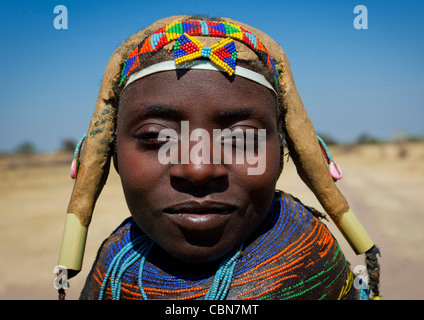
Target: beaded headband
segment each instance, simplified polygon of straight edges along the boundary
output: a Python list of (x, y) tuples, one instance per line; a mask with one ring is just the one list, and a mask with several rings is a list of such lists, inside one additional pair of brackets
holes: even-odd
[[(183, 65), (176, 65), (174, 61), (166, 61), (155, 64), (150, 66), (146, 68), (133, 73), (129, 78), (124, 87), (124, 88), (133, 82), (139, 79), (158, 72), (182, 69), (192, 69), (205, 70), (220, 71), (224, 71), (223, 69), (209, 61), (203, 60), (196, 61), (188, 62)], [(263, 75), (254, 71), (238, 66), (234, 73), (235, 75), (246, 78), (250, 80), (260, 84), (273, 91), (277, 95), (276, 91), (273, 87)]]
[[(240, 41), (254, 51), (265, 63), (273, 73), (274, 77), (275, 86), (278, 87), (278, 73), (275, 64), (268, 51), (255, 35), (243, 28), (232, 23), (224, 22), (198, 21), (178, 21), (167, 25), (159, 29), (146, 38), (128, 55), (124, 62), (121, 75), (120, 86), (122, 85), (125, 79), (141, 67), (142, 67), (142, 61), (161, 48), (175, 40), (174, 51), (175, 65), (196, 59), (204, 58), (208, 59), (221, 68), (230, 75), (234, 74), (236, 67), (237, 52), (233, 39)], [(223, 37), (224, 39), (210, 47), (206, 47), (197, 39), (193, 36), (202, 36)]]

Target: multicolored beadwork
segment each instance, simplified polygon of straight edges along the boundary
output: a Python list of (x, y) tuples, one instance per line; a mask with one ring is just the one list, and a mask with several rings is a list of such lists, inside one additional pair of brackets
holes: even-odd
[[(153, 245), (153, 242), (145, 235), (140, 236), (125, 245), (114, 258), (112, 262), (110, 263), (102, 284), (99, 295), (99, 300), (103, 299), (108, 281), (110, 280), (111, 284), (112, 300), (120, 300), (122, 277), (127, 269), (133, 265), (140, 258), (140, 262), (138, 278), (138, 285), (142, 296), (144, 300), (148, 300), (142, 283), (144, 264), (148, 253)], [(220, 265), (215, 275), (214, 280), (205, 297), (205, 300), (223, 300), (226, 298), (232, 279), (237, 260), (241, 253), (242, 245), (241, 248), (232, 256), (226, 258)], [(133, 250), (131, 254), (127, 255), (131, 250)]]
[[(243, 248), (222, 263), (219, 272), (213, 273), (201, 270), (196, 272), (179, 269), (172, 262), (160, 255), (160, 251), (152, 251), (143, 259), (135, 257), (145, 249), (137, 240), (144, 236), (132, 218), (127, 219), (112, 235), (103, 249), (99, 259), (92, 268), (91, 281), (83, 291), (83, 297), (94, 299), (98, 297), (105, 299), (117, 298), (134, 299), (171, 299), (176, 300), (199, 299), (247, 299), (260, 300), (277, 299), (281, 300), (292, 299), (358, 299), (358, 295), (353, 286), (353, 276), (348, 263), (334, 238), (325, 225), (316, 219), (310, 211), (289, 197), (283, 197), (274, 201), (263, 226), (254, 237), (254, 242), (246, 243)], [(119, 264), (118, 258), (123, 258)]]
[[(159, 49), (175, 40), (174, 49), (174, 57), (177, 64), (195, 59), (204, 58), (208, 58), (227, 72), (232, 75), (236, 66), (237, 53), (233, 39), (242, 42), (253, 50), (266, 64), (273, 71), (275, 86), (278, 86), (278, 73), (275, 64), (268, 51), (254, 34), (243, 28), (232, 23), (224, 22), (200, 21), (178, 21), (165, 26), (159, 29), (146, 38), (129, 54), (124, 63), (121, 76), (120, 85), (135, 71), (142, 67), (142, 62)], [(226, 38), (209, 48), (205, 47), (193, 36), (201, 36), (222, 37)]]
[(178, 64), (201, 58), (208, 58), (231, 76), (235, 71), (237, 55), (236, 47), (233, 40), (230, 38), (226, 38), (215, 44), (210, 47), (205, 47), (199, 40), (194, 37), (184, 33), (177, 40), (174, 46), (174, 53), (175, 63)]

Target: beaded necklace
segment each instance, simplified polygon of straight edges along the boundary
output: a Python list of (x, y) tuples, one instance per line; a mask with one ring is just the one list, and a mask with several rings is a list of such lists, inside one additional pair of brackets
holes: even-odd
[[(269, 210), (267, 218), (256, 235), (246, 240), (243, 246), (236, 252), (223, 259), (214, 275), (208, 272), (188, 273), (183, 270), (179, 271), (176, 262), (170, 261), (159, 252), (152, 252), (153, 241), (141, 232), (132, 218), (126, 219), (112, 234), (118, 241), (112, 240), (104, 249), (103, 261), (96, 268), (93, 280), (96, 284), (92, 297), (118, 299), (123, 295), (130, 299), (147, 299), (147, 295), (153, 299), (165, 299), (170, 296), (177, 300), (198, 299), (212, 300), (227, 299), (252, 299), (257, 300), (276, 299), (280, 300), (291, 299), (339, 299), (354, 294), (352, 288), (353, 276), (349, 265), (334, 238), (325, 226), (317, 220), (309, 210), (291, 198), (278, 196), (273, 202)], [(367, 298), (367, 292), (354, 291), (362, 296), (356, 298)], [(146, 261), (148, 254), (150, 259)]]
[[(99, 300), (103, 299), (106, 288), (109, 278), (110, 278), (111, 285), (112, 299), (116, 301), (120, 299), (122, 277), (127, 269), (133, 265), (136, 261), (140, 259), (140, 264), (138, 278), (138, 285), (142, 296), (144, 300), (148, 300), (147, 296), (144, 290), (142, 282), (142, 276), (146, 257), (154, 243), (151, 239), (144, 235), (142, 235), (126, 244), (113, 259), (109, 266), (100, 289)], [(205, 297), (205, 300), (224, 300), (228, 293), (237, 261), (241, 253), (243, 246), (242, 244), (238, 251), (234, 254), (225, 258), (221, 263), (214, 277), (214, 280)]]

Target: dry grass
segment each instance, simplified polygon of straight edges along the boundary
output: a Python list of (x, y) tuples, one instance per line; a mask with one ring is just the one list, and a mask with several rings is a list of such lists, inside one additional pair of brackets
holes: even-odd
[[(424, 142), (406, 144), (406, 156), (399, 157), (400, 146), (394, 144), (355, 146), (339, 146), (331, 148), (333, 157), (342, 166), (345, 178), (337, 184), (348, 198), (351, 206), (382, 251), (381, 291), (384, 299), (424, 299), (424, 294), (421, 288), (424, 284), (421, 271), (424, 265), (423, 235), (424, 207), (420, 200), (424, 195)], [(69, 176), (69, 169), (72, 155), (59, 153), (28, 156), (0, 156), (0, 299), (57, 299), (56, 291), (53, 286), (53, 269), (57, 261), (66, 210), (73, 184)], [(68, 299), (77, 299), (100, 243), (129, 213), (125, 203), (118, 176), (112, 168), (111, 174), (97, 204), (88, 237), (84, 266), (82, 272), (71, 280), (71, 287), (66, 294)], [(321, 208), (314, 197), (297, 176), (292, 164), (289, 160), (277, 186), (297, 196), (306, 204)], [(352, 266), (363, 263), (363, 257), (354, 254), (333, 224), (329, 222), (329, 226), (339, 241)]]

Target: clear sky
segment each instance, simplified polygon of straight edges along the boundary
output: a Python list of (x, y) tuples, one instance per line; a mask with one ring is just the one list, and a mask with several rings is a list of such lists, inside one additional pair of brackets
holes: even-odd
[[(217, 1), (86, 1), (2, 0), (0, 6), (0, 65), (3, 75), (0, 79), (0, 152), (12, 151), (24, 141), (32, 142), (38, 151), (53, 151), (60, 148), (64, 138), (78, 140), (87, 129), (95, 104), (104, 69), (112, 53), (127, 37), (163, 17), (178, 14), (200, 14), (229, 17), (249, 24), (269, 34), (283, 47), (289, 59), (297, 87), (317, 132), (328, 134), (340, 142), (352, 142), (362, 133), (367, 133), (379, 139), (390, 139), (401, 130), (415, 136), (424, 136), (424, 105), (423, 101), (424, 83), (424, 1), (342, 0), (323, 1), (319, 0)], [(57, 15), (53, 11), (56, 5), (65, 5), (68, 10), (68, 29), (55, 30), (53, 22)], [(355, 16), (354, 7), (358, 5), (365, 5), (368, 11), (368, 29), (354, 29)]]

